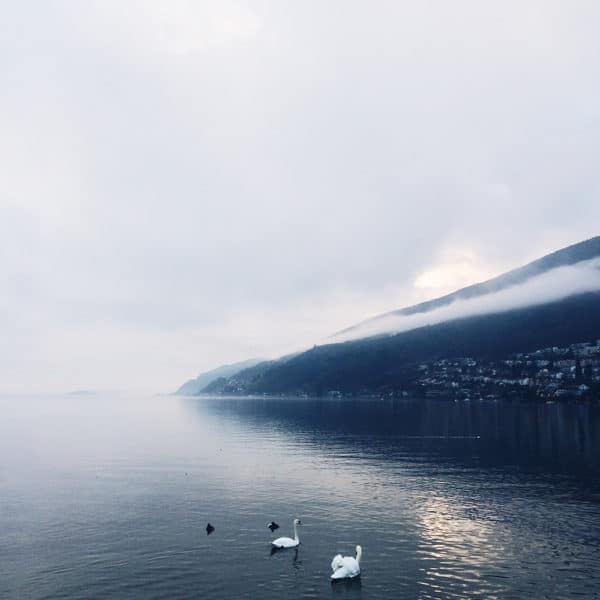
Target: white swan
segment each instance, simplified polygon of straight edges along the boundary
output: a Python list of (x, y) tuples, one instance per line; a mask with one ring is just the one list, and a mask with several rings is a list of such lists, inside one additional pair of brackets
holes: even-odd
[(276, 548), (288, 548), (297, 547), (300, 543), (297, 530), (297, 526), (302, 524), (301, 523), (300, 519), (294, 519), (293, 524), (294, 534), (294, 538), (284, 537), (277, 538), (276, 540), (272, 541), (272, 545)]
[(339, 554), (334, 557), (331, 564), (332, 572), (331, 579), (334, 580), (356, 577), (360, 575), (360, 562), (362, 554), (362, 549), (360, 545), (356, 545), (356, 557), (343, 557)]

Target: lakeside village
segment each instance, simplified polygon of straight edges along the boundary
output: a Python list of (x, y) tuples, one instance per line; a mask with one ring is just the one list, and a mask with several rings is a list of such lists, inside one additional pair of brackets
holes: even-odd
[(417, 395), (428, 398), (452, 398), (466, 400), (492, 400), (508, 397), (533, 400), (554, 401), (579, 400), (600, 400), (600, 339), (595, 342), (573, 344), (565, 348), (554, 347), (541, 349), (528, 353), (518, 353), (501, 360), (477, 360), (469, 357), (421, 363), (418, 367), (418, 374), (415, 382)]

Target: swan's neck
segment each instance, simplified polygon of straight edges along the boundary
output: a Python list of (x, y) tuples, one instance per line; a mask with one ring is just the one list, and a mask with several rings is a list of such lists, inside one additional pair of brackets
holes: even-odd
[(293, 527), (294, 531), (294, 539), (297, 543), (299, 540), (297, 529), (297, 526), (295, 522)]
[(360, 565), (360, 562), (362, 554), (362, 548), (359, 547), (356, 552), (356, 560), (359, 565)]

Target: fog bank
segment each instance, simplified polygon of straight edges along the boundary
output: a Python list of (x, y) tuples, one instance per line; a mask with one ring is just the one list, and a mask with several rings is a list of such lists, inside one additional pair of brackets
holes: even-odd
[(368, 322), (353, 329), (336, 335), (334, 341), (339, 342), (386, 334), (394, 334), (429, 325), (433, 325), (446, 321), (486, 314), (509, 311), (515, 309), (553, 302), (570, 296), (588, 292), (600, 291), (600, 258), (552, 270), (531, 278), (522, 284), (509, 287), (501, 291), (466, 300), (456, 300), (452, 304), (426, 312), (406, 316), (400, 315), (392, 315)]

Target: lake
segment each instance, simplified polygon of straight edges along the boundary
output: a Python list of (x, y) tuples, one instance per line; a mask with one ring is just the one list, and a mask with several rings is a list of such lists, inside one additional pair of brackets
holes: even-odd
[[(0, 598), (360, 598), (600, 598), (600, 407), (596, 405), (420, 400), (135, 397), (107, 395), (0, 397)], [(333, 554), (352, 554), (357, 543), (363, 546), (360, 580), (332, 585), (329, 579)], [(271, 553), (270, 539), (291, 534), (293, 517), (301, 518), (299, 549)], [(273, 535), (265, 526), (272, 519), (282, 526)], [(204, 530), (208, 521), (216, 528), (210, 536)]]

